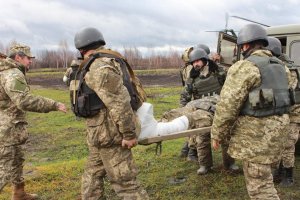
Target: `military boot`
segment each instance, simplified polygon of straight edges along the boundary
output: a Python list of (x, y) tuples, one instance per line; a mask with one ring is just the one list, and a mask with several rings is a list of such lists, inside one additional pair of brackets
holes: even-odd
[(293, 173), (293, 167), (289, 167), (291, 168), (283, 168), (284, 172), (284, 175), (282, 181), (280, 182), (280, 186), (287, 187), (289, 187), (293, 185), (294, 184)]
[(279, 184), (282, 180), (283, 176), (283, 167), (282, 162), (280, 162), (279, 167), (274, 170), (272, 174), (273, 176), (273, 181), (275, 184)]
[(185, 142), (184, 145), (181, 150), (180, 157), (182, 158), (186, 158), (188, 155), (189, 150), (188, 143), (189, 142)]
[(211, 167), (205, 167), (207, 166), (200, 165), (200, 167), (197, 171), (197, 174), (200, 175), (204, 175), (208, 173), (210, 168)]
[(188, 155), (187, 160), (189, 161), (198, 162), (198, 157), (197, 150), (196, 149), (192, 149), (190, 148), (188, 152)]
[(24, 182), (19, 182), (21, 183), (14, 183), (13, 187), (13, 191), (12, 200), (34, 200), (38, 199), (38, 195), (34, 194), (30, 194), (26, 193), (24, 189), (25, 185)]

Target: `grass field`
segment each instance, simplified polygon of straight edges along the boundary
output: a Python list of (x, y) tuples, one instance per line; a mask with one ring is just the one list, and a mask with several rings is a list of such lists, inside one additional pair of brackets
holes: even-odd
[[(39, 194), (43, 200), (72, 200), (80, 198), (80, 183), (81, 177), (88, 152), (85, 140), (85, 129), (83, 120), (76, 120), (70, 110), (66, 115), (59, 112), (53, 112), (48, 114), (28, 113), (28, 116), (30, 139), (26, 146), (25, 176), (27, 185), (27, 190)], [(204, 176), (199, 176), (195, 173), (198, 168), (197, 164), (179, 158), (179, 152), (185, 139), (183, 138), (166, 142), (163, 142), (162, 154), (159, 156), (155, 155), (155, 145), (139, 146), (133, 149), (135, 159), (140, 171), (139, 178), (141, 182), (150, 195), (151, 199), (172, 200), (178, 200), (182, 199), (189, 200), (198, 200), (215, 199), (219, 200), (234, 199), (248, 199), (247, 192), (245, 186), (243, 174), (231, 174), (221, 169), (221, 156), (220, 152), (214, 152), (214, 169), (212, 173)], [(146, 89), (149, 96), (148, 101), (154, 104), (155, 117), (159, 118), (163, 112), (178, 106), (179, 93), (181, 89), (177, 87), (171, 88), (155, 88), (151, 87)], [(300, 199), (300, 180), (299, 165), (300, 161), (298, 156), (296, 163), (296, 184), (289, 189), (277, 187), (280, 195), (281, 199)], [(66, 90), (39, 88), (33, 88), (33, 93), (51, 98), (69, 104), (68, 93)], [(10, 199), (11, 191), (9, 184), (0, 195), (0, 200), (6, 200)], [(108, 198), (113, 200), (118, 199), (106, 181), (106, 194)], [(178, 184), (174, 184), (169, 181), (175, 178), (185, 180), (184, 182)], [(240, 166), (241, 162), (237, 162)]]

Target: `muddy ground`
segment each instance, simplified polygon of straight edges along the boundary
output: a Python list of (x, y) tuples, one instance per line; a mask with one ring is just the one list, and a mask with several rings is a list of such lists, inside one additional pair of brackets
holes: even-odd
[[(141, 75), (137, 77), (141, 80), (141, 81), (144, 87), (151, 86), (182, 86), (181, 79), (179, 74), (172, 74), (168, 75)], [(61, 88), (62, 87), (66, 87), (61, 78), (45, 77), (41, 78), (37, 77), (33, 77), (29, 78), (29, 84), (32, 85), (39, 85), (45, 87), (57, 87)]]

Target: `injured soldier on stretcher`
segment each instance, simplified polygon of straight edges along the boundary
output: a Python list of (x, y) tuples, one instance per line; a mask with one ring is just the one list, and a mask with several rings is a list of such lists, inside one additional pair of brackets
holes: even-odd
[(153, 113), (153, 106), (149, 103), (145, 103), (137, 110), (137, 114), (141, 124), (141, 132), (138, 138), (139, 141), (149, 138), (170, 135), (190, 129), (202, 128), (203, 127), (208, 127), (212, 125), (213, 117), (215, 106), (219, 99), (219, 95), (212, 95), (214, 96), (209, 96), (189, 102), (186, 106), (180, 108), (174, 109), (164, 113), (160, 121), (155, 120)]

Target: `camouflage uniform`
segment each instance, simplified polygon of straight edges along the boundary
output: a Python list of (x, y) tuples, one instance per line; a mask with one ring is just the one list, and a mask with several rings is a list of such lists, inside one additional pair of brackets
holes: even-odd
[[(182, 79), (182, 83), (184, 87), (185, 86), (190, 74), (190, 72), (193, 67), (189, 62), (189, 55), (190, 53), (193, 49), (193, 47), (190, 47), (186, 49), (182, 55), (182, 60), (183, 60), (185, 64), (181, 69), (180, 74)], [(195, 156), (196, 156), (196, 136), (190, 136), (188, 139), (187, 143), (186, 141), (181, 151), (182, 156), (186, 157), (189, 153), (189, 158), (190, 156), (192, 161)]]
[(85, 77), (86, 82), (89, 87), (96, 92), (106, 106), (96, 115), (86, 119), (87, 129), (87, 141), (90, 152), (82, 179), (82, 199), (99, 199), (104, 198), (104, 178), (107, 174), (113, 188), (119, 197), (126, 199), (149, 199), (147, 192), (143, 190), (136, 179), (138, 171), (133, 160), (131, 149), (122, 148), (121, 143), (123, 139), (130, 140), (136, 138), (136, 124), (137, 122), (135, 114), (132, 109), (130, 103), (130, 96), (126, 88), (123, 84), (122, 74), (119, 63), (111, 58), (102, 57), (97, 59), (91, 64), (90, 68)]
[[(293, 106), (290, 109), (290, 119), (289, 134), (288, 139), (284, 148), (281, 161), (284, 168), (290, 168), (294, 167), (295, 159), (295, 145), (298, 139), (299, 135), (300, 125), (299, 127), (300, 121), (300, 116), (299, 118), (300, 109), (300, 105), (298, 104)], [(297, 74), (295, 71), (291, 71), (291, 78), (292, 88), (295, 89), (298, 83), (298, 79)], [(291, 62), (292, 62), (287, 55), (283, 54), (277, 58), (281, 59), (288, 67)]]
[(68, 67), (65, 73), (64, 72), (64, 76), (68, 78), (69, 79), (72, 72), (72, 67)]
[[(274, 187), (271, 171), (271, 164), (279, 160), (285, 142), (287, 138), (287, 129), (289, 122), (289, 118), (288, 114), (267, 116), (258, 118), (245, 115), (238, 115), (250, 91), (261, 84), (261, 77), (259, 69), (250, 61), (244, 60), (237, 62), (229, 68), (226, 80), (220, 95), (221, 99), (217, 105), (211, 133), (213, 139), (221, 142), (229, 136), (231, 137), (228, 152), (232, 157), (243, 161), (243, 167), (248, 193), (251, 199), (279, 199), (276, 189)], [(264, 57), (272, 57), (271, 52), (266, 50), (256, 50), (250, 54)], [(289, 70), (286, 68), (289, 84), (291, 83)]]
[[(207, 96), (200, 99), (194, 100), (188, 103), (186, 106), (168, 111), (163, 114), (161, 121), (167, 122), (184, 115), (188, 117), (189, 121), (189, 129), (201, 128), (211, 126), (215, 108), (216, 103), (219, 101), (219, 95), (215, 95), (211, 96)], [(211, 167), (213, 165), (212, 160), (212, 155), (210, 137), (210, 133), (202, 135), (194, 136), (198, 155), (198, 159), (199, 165)], [(234, 164), (234, 160), (226, 153), (227, 151), (228, 145), (222, 145), (223, 150), (222, 151), (223, 158), (223, 162), (225, 169), (229, 169), (230, 165)]]
[(193, 47), (188, 47), (190, 48), (185, 49), (184, 53), (182, 55), (182, 60), (183, 60), (185, 65), (182, 67), (180, 72), (182, 79), (183, 85), (183, 87), (188, 78), (190, 73), (190, 71), (193, 67), (189, 62), (189, 54), (193, 49)]
[[(208, 134), (204, 134), (190, 137), (194, 142), (190, 142), (190, 144), (188, 145), (194, 144), (197, 150), (198, 157), (198, 161), (200, 165), (209, 168), (213, 166), (212, 152), (211, 147), (211, 138), (210, 133), (206, 133)], [(188, 78), (186, 86), (181, 95), (181, 105), (183, 106), (185, 105), (193, 99), (197, 99), (204, 98), (198, 94), (198, 88), (194, 87), (197, 85), (201, 87), (203, 87), (202, 85), (194, 84), (196, 82), (201, 80), (199, 79), (205, 79), (205, 77), (213, 76), (215, 75), (214, 73), (210, 73), (209, 70), (208, 65), (203, 67), (205, 68), (201, 71), (199, 76), (195, 78)], [(223, 162), (225, 169), (228, 169), (234, 162), (234, 160), (227, 154), (227, 150), (228, 146), (225, 142), (223, 145), (222, 143), (223, 152), (222, 150), (223, 156)], [(192, 90), (190, 89), (190, 85), (193, 85)], [(220, 89), (221, 91), (221, 86)]]
[[(28, 140), (28, 134), (26, 130), (27, 123), (25, 119), (25, 111), (44, 112), (44, 113), (57, 110), (57, 103), (53, 100), (39, 96), (35, 96), (29, 93), (30, 90), (25, 78), (25, 67), (10, 58), (0, 59), (0, 114), (1, 118), (0, 123), (0, 192), (8, 182), (17, 183), (23, 182), (22, 174), (23, 170), (24, 154), (21, 146)], [(10, 49), (13, 51), (25, 51), (26, 55), (31, 55), (29, 47), (20, 45), (16, 45)]]

